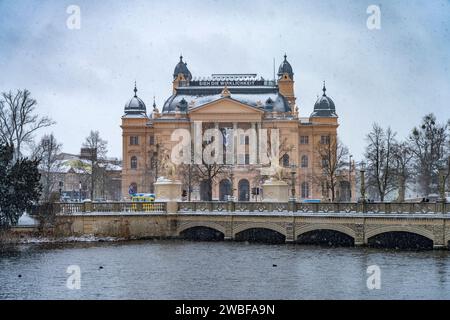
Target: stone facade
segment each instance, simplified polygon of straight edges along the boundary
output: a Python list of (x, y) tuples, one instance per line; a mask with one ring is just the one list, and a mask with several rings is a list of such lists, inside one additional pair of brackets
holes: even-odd
[[(152, 113), (148, 115), (145, 104), (137, 95), (137, 87), (134, 96), (125, 106), (125, 113), (122, 119), (123, 168), (122, 175), (122, 197), (127, 198), (130, 190), (137, 192), (154, 192), (154, 183), (163, 173), (159, 169), (163, 150), (171, 151), (178, 142), (170, 140), (172, 133), (179, 128), (193, 132), (194, 123), (201, 121), (204, 128), (217, 128), (221, 130), (254, 129), (258, 137), (262, 129), (279, 129), (283, 157), (279, 164), (286, 167), (289, 177), (285, 180), (291, 183), (290, 172), (295, 171), (295, 187), (297, 200), (318, 199), (327, 200), (330, 196), (316, 178), (322, 173), (322, 160), (317, 151), (318, 146), (337, 139), (338, 119), (334, 103), (327, 95), (324, 84), (323, 95), (319, 97), (310, 116), (305, 118), (299, 117), (299, 112), (310, 113), (311, 107), (299, 107), (294, 91), (294, 74), (286, 56), (278, 71), (278, 80), (266, 80), (255, 75), (213, 75), (208, 79), (193, 79), (181, 56), (173, 74), (172, 95), (166, 100), (161, 112), (154, 102)], [(231, 193), (240, 201), (254, 200), (251, 195), (252, 188), (261, 187), (264, 180), (258, 173), (258, 162), (251, 161), (249, 137), (244, 133), (233, 136), (235, 145), (242, 144), (245, 153), (240, 160), (238, 156), (233, 159), (232, 174), (215, 178), (212, 190), (212, 200), (223, 200)], [(350, 163), (350, 173), (347, 168), (340, 172), (336, 198), (343, 201), (356, 200), (356, 186), (354, 167)], [(191, 200), (203, 198), (202, 184), (197, 182), (191, 185)], [(183, 184), (183, 189), (189, 189), (185, 178), (179, 177)]]

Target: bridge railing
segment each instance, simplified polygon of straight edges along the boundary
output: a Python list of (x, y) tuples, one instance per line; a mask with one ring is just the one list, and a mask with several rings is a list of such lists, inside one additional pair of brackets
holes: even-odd
[(246, 212), (251, 213), (276, 212), (323, 213), (339, 213), (337, 214), (359, 213), (378, 214), (376, 213), (395, 214), (421, 214), (444, 213), (450, 213), (450, 203), (362, 203), (345, 202), (335, 203), (315, 203), (289, 202), (213, 202), (178, 202), (178, 212), (184, 213), (195, 212)]
[(91, 212), (100, 213), (167, 213), (167, 204), (164, 202), (85, 202), (83, 203), (55, 203), (55, 212), (62, 214), (72, 214), (93, 213)]
[[(378, 214), (376, 213), (389, 214), (417, 214), (450, 213), (450, 203), (343, 203), (305, 203), (289, 201), (290, 202), (247, 202), (213, 201), (208, 202), (202, 201), (200, 202), (178, 202), (175, 210), (180, 213), (199, 212), (222, 212), (265, 213), (263, 212), (272, 213), (294, 212), (303, 213), (336, 213), (340, 214), (357, 213)], [(167, 202), (88, 202), (78, 203), (55, 203), (53, 208), (54, 212), (62, 214), (78, 214), (95, 212), (100, 213), (167, 213)]]
[(205, 202), (178, 202), (178, 212), (247, 212), (251, 213), (253, 212), (257, 213), (268, 212), (285, 212), (289, 211), (289, 204), (286, 202), (278, 202), (280, 203), (272, 202), (235, 202), (215, 201)]

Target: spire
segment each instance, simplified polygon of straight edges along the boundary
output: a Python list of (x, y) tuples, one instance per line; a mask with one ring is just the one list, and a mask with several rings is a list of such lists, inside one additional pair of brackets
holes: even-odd
[(135, 80), (134, 93), (134, 97), (137, 97), (137, 90), (138, 92), (136, 82)]
[(157, 108), (156, 107), (155, 96), (153, 96), (153, 109)]
[(285, 53), (284, 58), (285, 62), (287, 59), (287, 54)]
[(183, 57), (181, 53), (180, 56), (180, 62), (183, 62), (183, 59), (182, 61)]
[(326, 96), (326, 90), (325, 81), (323, 81), (323, 87), (322, 92), (323, 90), (323, 96)]

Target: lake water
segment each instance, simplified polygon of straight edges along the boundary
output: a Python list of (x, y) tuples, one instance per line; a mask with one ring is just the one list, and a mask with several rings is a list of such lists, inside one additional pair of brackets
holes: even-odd
[[(448, 251), (402, 251), (360, 248), (330, 248), (300, 245), (274, 245), (225, 242), (154, 241), (146, 241), (56, 244), (34, 244), (2, 246), (0, 250), (0, 299), (7, 299), (450, 299), (450, 256)], [(79, 265), (81, 272), (81, 289), (67, 289), (66, 283), (69, 276), (66, 269), (71, 265)], [(372, 265), (379, 266), (381, 273), (381, 289), (368, 290), (366, 283), (368, 277), (367, 268)]]

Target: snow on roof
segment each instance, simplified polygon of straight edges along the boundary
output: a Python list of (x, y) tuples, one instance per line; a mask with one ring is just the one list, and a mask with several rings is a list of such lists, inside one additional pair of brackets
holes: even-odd
[[(67, 173), (72, 172), (78, 174), (89, 174), (91, 171), (91, 162), (87, 159), (80, 159), (79, 156), (68, 156), (65, 153), (64, 157), (65, 159), (55, 161), (52, 170), (53, 173)], [(117, 159), (109, 159), (104, 162), (99, 163), (99, 166), (104, 168), (108, 171), (121, 171), (122, 167)]]

